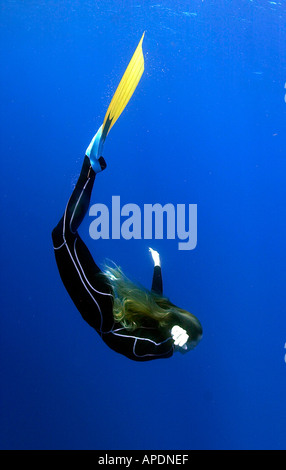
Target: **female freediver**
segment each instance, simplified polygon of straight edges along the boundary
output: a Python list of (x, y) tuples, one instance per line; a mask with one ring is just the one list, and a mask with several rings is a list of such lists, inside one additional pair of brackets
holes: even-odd
[(195, 347), (202, 337), (202, 328), (198, 319), (188, 312), (177, 307), (163, 296), (162, 276), (159, 253), (149, 248), (155, 265), (151, 291), (139, 287), (126, 278), (120, 268), (110, 267), (101, 271), (94, 261), (88, 249), (80, 237), (77, 231), (88, 209), (94, 182), (96, 175), (107, 167), (102, 154), (103, 144), (109, 131), (125, 107), (133, 93), (144, 71), (144, 60), (142, 50), (143, 35), (108, 108), (103, 124), (92, 140), (86, 152), (80, 176), (69, 200), (62, 218), (52, 233), (55, 256), (61, 278), (69, 294), (85, 321), (97, 331), (105, 343), (112, 349), (135, 361), (146, 361), (154, 359), (171, 357), (175, 351), (186, 352)]

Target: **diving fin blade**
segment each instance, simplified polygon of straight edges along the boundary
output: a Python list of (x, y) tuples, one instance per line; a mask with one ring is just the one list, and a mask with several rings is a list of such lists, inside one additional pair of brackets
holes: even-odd
[(135, 51), (117, 88), (108, 108), (104, 119), (102, 133), (102, 138), (104, 141), (110, 130), (117, 120), (125, 108), (132, 96), (141, 78), (144, 71), (144, 59), (142, 45), (145, 33), (144, 32)]
[(87, 148), (86, 155), (90, 158), (91, 164), (95, 172), (99, 172), (102, 171), (98, 160), (102, 154), (103, 146), (106, 138), (110, 130), (117, 120), (127, 105), (133, 94), (141, 78), (144, 71), (144, 60), (142, 44), (146, 32), (144, 32), (134, 53), (115, 92), (108, 108), (102, 125), (98, 130), (96, 134)]

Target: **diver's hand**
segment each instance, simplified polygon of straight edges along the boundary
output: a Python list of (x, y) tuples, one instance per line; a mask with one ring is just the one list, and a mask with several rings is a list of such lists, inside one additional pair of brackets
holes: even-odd
[(177, 346), (181, 348), (186, 350), (187, 348), (186, 344), (189, 338), (189, 336), (185, 330), (179, 326), (177, 325), (176, 325), (172, 328), (171, 333), (175, 346)]
[(160, 260), (160, 256), (158, 252), (154, 250), (150, 247), (149, 246), (149, 250), (152, 256), (154, 262), (154, 266), (161, 266)]

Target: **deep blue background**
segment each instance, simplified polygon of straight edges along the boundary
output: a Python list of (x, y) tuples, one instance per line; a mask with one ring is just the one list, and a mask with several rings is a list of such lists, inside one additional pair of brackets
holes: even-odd
[[(284, 361), (286, 337), (285, 240), (286, 105), (284, 100), (286, 75), (286, 2), (252, 1), (152, 1), (11, 1), (0, 1), (1, 69), (0, 95), (1, 101), (1, 394), (0, 445), (2, 449), (282, 449), (286, 447), (286, 365)], [(59, 279), (49, 233), (60, 217), (78, 175), (84, 151), (103, 118), (115, 88), (144, 30), (145, 73), (134, 96), (104, 145), (108, 168), (97, 180), (92, 202), (110, 203), (112, 195), (120, 195), (123, 203), (198, 203), (198, 245), (194, 251), (178, 252), (177, 242), (164, 239), (150, 244), (161, 253), (166, 295), (198, 316), (204, 326), (204, 337), (197, 349), (187, 355), (142, 364), (133, 362), (109, 350), (92, 329), (80, 317)], [(88, 232), (90, 218), (86, 219), (80, 232), (99, 264), (107, 257), (121, 265), (128, 275), (149, 287), (153, 270), (146, 241), (92, 241)]]

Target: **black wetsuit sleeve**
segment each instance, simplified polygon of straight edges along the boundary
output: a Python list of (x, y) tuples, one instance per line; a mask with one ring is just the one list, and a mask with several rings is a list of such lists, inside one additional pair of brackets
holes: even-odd
[(162, 275), (162, 271), (160, 266), (155, 266), (154, 269), (153, 274), (152, 287), (152, 291), (159, 295), (162, 295), (163, 293), (163, 286)]

